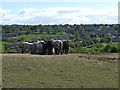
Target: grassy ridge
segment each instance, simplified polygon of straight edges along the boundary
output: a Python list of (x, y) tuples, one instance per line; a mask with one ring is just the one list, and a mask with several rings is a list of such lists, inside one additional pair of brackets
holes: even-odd
[(90, 55), (80, 54), (62, 55), (42, 55), (16, 54), (3, 54), (3, 87), (8, 88), (54, 88), (117, 88), (118, 86), (118, 69), (117, 58), (117, 54), (101, 55)]
[(37, 34), (25, 35), (21, 35), (17, 38), (22, 39), (25, 41), (27, 41), (38, 38), (42, 39), (48, 37), (54, 37), (63, 35), (67, 35), (69, 34), (65, 33), (60, 34), (62, 33), (59, 33), (55, 34)]
[(27, 41), (37, 38), (52, 37), (56, 36), (58, 35), (46, 35), (40, 34), (37, 34), (33, 35), (22, 35), (17, 38), (22, 39), (23, 37), (24, 42), (26, 40)]

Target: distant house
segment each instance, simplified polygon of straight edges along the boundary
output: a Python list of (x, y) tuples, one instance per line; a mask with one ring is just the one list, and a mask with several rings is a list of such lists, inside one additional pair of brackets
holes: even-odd
[(114, 36), (112, 36), (112, 38), (117, 38)]
[(14, 41), (12, 40), (21, 41), (16, 37), (2, 37), (1, 39), (0, 37), (0, 41)]
[(28, 33), (25, 31), (21, 31), (22, 35), (26, 35)]
[(112, 41), (115, 42), (119, 42), (120, 40), (119, 41), (119, 36), (112, 36)]
[(7, 37), (2, 37), (0, 41), (8, 41), (10, 39)]
[(5, 47), (6, 51), (8, 48), (14, 51), (19, 52), (20, 48), (20, 45), (22, 44), (19, 43), (15, 44), (6, 44)]
[(4, 33), (3, 32), (2, 37), (18, 37), (20, 35), (17, 33)]

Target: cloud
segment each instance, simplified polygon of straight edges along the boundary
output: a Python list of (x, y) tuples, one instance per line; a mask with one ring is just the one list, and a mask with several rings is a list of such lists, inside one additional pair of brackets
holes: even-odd
[(8, 10), (3, 10), (5, 9), (0, 8), (0, 17), (1, 17), (9, 13), (10, 12), (9, 8)]
[(35, 11), (37, 9), (31, 8), (24, 8), (20, 10), (19, 11), (19, 15), (23, 16), (27, 15), (31, 12)]
[[(96, 10), (88, 8), (80, 7), (51, 7), (52, 8), (36, 9), (30, 8), (26, 8), (19, 10), (19, 14), (17, 16), (17, 14), (15, 15), (11, 14), (11, 15), (9, 14), (5, 15), (2, 20), (2, 24), (13, 24), (17, 23), (26, 24), (82, 24), (80, 23), (87, 24), (95, 24), (93, 23), (99, 24), (103, 23), (104, 24), (117, 24), (118, 19), (117, 12), (118, 12), (117, 9), (104, 9)], [(8, 12), (7, 10), (6, 13)], [(3, 11), (5, 11), (4, 9)], [(0, 22), (1, 24), (1, 20)]]
[(3, 24), (3, 19), (5, 19), (5, 16), (9, 14), (8, 13), (11, 11), (9, 9), (5, 10), (2, 8), (0, 8), (0, 24)]
[(78, 24), (82, 23), (91, 24), (98, 23), (98, 24), (102, 23), (106, 23), (110, 24), (113, 23), (117, 23), (117, 9), (110, 9), (94, 10), (89, 8), (77, 7), (76, 8), (70, 7), (52, 7), (54, 8), (49, 8), (43, 9), (41, 13), (35, 14), (34, 14), (35, 16), (33, 17), (38, 19), (36, 20), (39, 20), (40, 23), (47, 24), (47, 23), (50, 24), (50, 23), (57, 24), (63, 24), (67, 23), (72, 24)]

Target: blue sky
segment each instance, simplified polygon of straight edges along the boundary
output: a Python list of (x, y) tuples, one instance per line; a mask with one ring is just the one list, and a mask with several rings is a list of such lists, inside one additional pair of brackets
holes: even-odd
[(21, 24), (82, 24), (80, 23), (87, 24), (95, 24), (93, 23), (99, 24), (103, 23), (104, 24), (106, 23), (111, 24), (115, 24), (118, 22), (117, 19), (118, 18), (117, 13), (118, 5), (118, 1), (114, 0), (110, 0), (109, 2), (105, 2), (104, 0), (100, 1), (99, 2), (94, 0), (93, 2), (86, 1), (74, 2), (75, 1), (70, 2), (58, 1), (60, 2), (54, 1), (56, 2), (47, 2), (39, 1), (41, 2), (36, 1), (28, 2), (16, 2), (14, 1), (10, 2), (6, 0), (6, 2), (3, 2), (3, 0), (0, 4), (0, 24), (16, 24), (14, 23)]
[(40, 8), (38, 9), (53, 7), (82, 7), (91, 8), (95, 10), (102, 9), (111, 9), (115, 8), (113, 9), (117, 8), (117, 3), (116, 2), (112, 3), (114, 2), (107, 3), (109, 2), (3, 2), (2, 4), (2, 8), (7, 9), (9, 9), (13, 11), (10, 13), (17, 13), (17, 11), (23, 8)]

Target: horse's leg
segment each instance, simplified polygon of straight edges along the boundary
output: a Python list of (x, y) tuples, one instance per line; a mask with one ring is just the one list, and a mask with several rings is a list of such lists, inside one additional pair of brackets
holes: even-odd
[(57, 54), (57, 48), (55, 48), (55, 54)]
[(66, 48), (65, 50), (65, 54), (67, 54)]
[(60, 49), (61, 53), (62, 56), (63, 53), (63, 49)]
[(60, 51), (61, 50), (57, 49), (57, 55), (59, 55)]

